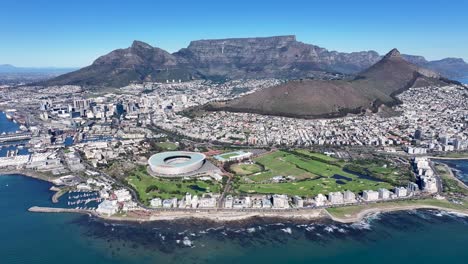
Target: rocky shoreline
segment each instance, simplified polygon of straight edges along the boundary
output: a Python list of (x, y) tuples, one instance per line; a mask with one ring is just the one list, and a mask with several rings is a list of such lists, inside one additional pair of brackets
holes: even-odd
[(337, 217), (327, 212), (330, 219), (337, 222), (344, 223), (353, 223), (361, 221), (370, 215), (377, 213), (383, 213), (403, 211), (408, 211), (420, 209), (431, 209), (443, 211), (450, 213), (454, 213), (466, 216), (468, 217), (468, 210), (459, 210), (446, 208), (437, 206), (423, 205), (403, 205), (401, 206), (382, 207), (378, 208), (370, 208), (364, 209), (354, 215), (346, 216), (345, 218), (341, 217)]
[(0, 170), (0, 176), (16, 175), (20, 175), (45, 181), (50, 182), (48, 183), (53, 183), (53, 179), (51, 177), (36, 171), (31, 170), (27, 170), (7, 169), (3, 168), (1, 169)]
[[(38, 213), (74, 213), (85, 214), (105, 220), (125, 222), (146, 222), (163, 221), (186, 220), (190, 219), (195, 220), (205, 220), (217, 222), (231, 222), (248, 220), (256, 218), (275, 218), (292, 221), (303, 221), (323, 219), (329, 219), (341, 223), (351, 223), (358, 222), (370, 215), (376, 213), (391, 212), (421, 209), (433, 209), (455, 213), (468, 216), (468, 210), (462, 210), (422, 204), (408, 205), (389, 206), (384, 203), (380, 207), (364, 208), (357, 213), (341, 217), (335, 216), (325, 209), (280, 210), (261, 211), (245, 210), (247, 211), (207, 210), (156, 210), (152, 211), (146, 210), (138, 210), (127, 215), (120, 215), (108, 216), (102, 215), (93, 210), (65, 208), (44, 207), (34, 206), (28, 209), (28, 211)], [(47, 181), (52, 183), (52, 179), (44, 175), (37, 173), (28, 171), (6, 170), (0, 170), (0, 175), (12, 175), (16, 174)]]
[(148, 222), (165, 221), (188, 220), (205, 220), (224, 223), (250, 220), (256, 218), (274, 218), (289, 221), (306, 221), (322, 219), (330, 219), (339, 223), (354, 223), (359, 222), (371, 215), (377, 213), (382, 213), (423, 209), (433, 209), (468, 216), (468, 210), (460, 210), (428, 205), (402, 205), (400, 206), (384, 206), (377, 208), (365, 208), (357, 213), (349, 216), (341, 217), (334, 216), (325, 209), (317, 209), (290, 211), (284, 211), (276, 210), (261, 212), (241, 212), (235, 211), (231, 212), (221, 211), (208, 211), (204, 212), (200, 211), (187, 212), (179, 211), (163, 211), (153, 212), (148, 216), (141, 217), (124, 215), (120, 216), (105, 216), (91, 210), (61, 208), (41, 207), (33, 206), (27, 210), (31, 212), (42, 213), (76, 213), (85, 214), (105, 220), (124, 222)]

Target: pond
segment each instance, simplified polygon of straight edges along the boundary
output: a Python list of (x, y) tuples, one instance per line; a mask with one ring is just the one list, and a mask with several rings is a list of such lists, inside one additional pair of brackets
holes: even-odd
[(331, 177), (334, 179), (341, 180), (352, 181), (353, 179), (348, 177), (336, 174)]
[(208, 190), (205, 188), (203, 188), (197, 185), (189, 185), (188, 187), (193, 190), (201, 192), (205, 192)]
[(340, 185), (343, 185), (347, 183), (341, 180), (336, 180), (335, 182)]
[[(375, 177), (373, 177), (369, 175), (359, 173), (349, 170), (345, 168), (342, 170), (347, 173), (349, 173), (355, 175), (360, 179), (364, 179), (373, 181), (378, 182), (382, 182), (384, 181)], [(366, 168), (366, 173), (370, 173)]]

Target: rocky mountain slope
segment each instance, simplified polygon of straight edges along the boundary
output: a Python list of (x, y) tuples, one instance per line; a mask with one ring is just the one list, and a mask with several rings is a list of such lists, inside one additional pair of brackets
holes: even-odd
[(394, 49), (372, 66), (358, 74), (354, 80), (347, 81), (343, 80), (313, 80), (291, 81), (281, 85), (265, 89), (231, 101), (225, 102), (212, 103), (205, 106), (205, 110), (214, 111), (222, 110), (227, 111), (261, 113), (259, 114), (275, 115), (310, 118), (343, 116), (348, 113), (358, 113), (368, 109), (375, 110), (382, 104), (391, 105), (398, 102), (394, 95), (414, 86), (443, 85), (445, 81), (440, 79), (440, 74), (417, 66), (404, 60), (398, 50)]
[[(376, 51), (367, 51), (348, 53), (332, 51), (313, 45), (303, 43), (296, 40), (295, 36), (279, 36), (275, 37), (204, 40), (192, 41), (189, 46), (172, 54), (139, 41), (135, 41), (130, 48), (116, 50), (98, 58), (92, 65), (50, 80), (42, 84), (49, 85), (73, 84), (88, 86), (111, 86), (118, 87), (127, 85), (133, 82), (177, 80), (186, 80), (202, 78), (213, 79), (262, 78), (270, 77), (295, 79), (311, 77), (316, 78), (329, 78), (333, 73), (356, 74), (378, 62), (382, 58)], [(468, 65), (462, 60), (447, 59), (434, 62), (427, 62), (423, 57), (406, 55), (406, 59), (418, 65), (441, 72), (448, 77), (453, 77), (468, 74)]]
[(45, 85), (60, 85), (67, 84), (89, 86), (106, 86), (121, 87), (133, 82), (156, 81), (164, 81), (167, 79), (183, 79), (185, 80), (198, 77), (186, 62), (186, 61), (171, 54), (161, 49), (153, 47), (145, 43), (135, 40), (130, 48), (115, 50), (106, 55), (100, 57), (89, 66), (81, 69), (77, 71), (62, 75), (46, 82)]
[(304, 77), (315, 71), (323, 71), (347, 73), (352, 73), (377, 61), (380, 56), (374, 51), (366, 52), (342, 53), (331, 51), (312, 45), (298, 42), (294, 36), (278, 36), (280, 37), (203, 40), (191, 42), (188, 48), (181, 50), (173, 55), (185, 58), (192, 64), (197, 65), (205, 75), (228, 75), (232, 78), (257, 77)]

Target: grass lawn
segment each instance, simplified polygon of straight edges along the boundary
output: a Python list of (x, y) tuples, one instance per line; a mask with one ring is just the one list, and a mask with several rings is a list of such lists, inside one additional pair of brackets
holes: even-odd
[(367, 180), (362, 180), (358, 179), (348, 182), (345, 184), (337, 184), (335, 179), (327, 178), (321, 178), (319, 179), (314, 179), (295, 182), (279, 183), (257, 184), (239, 184), (237, 189), (241, 192), (248, 193), (273, 194), (279, 194), (296, 195), (304, 197), (313, 197), (320, 193), (325, 194), (332, 192), (349, 190), (356, 193), (366, 190), (376, 190), (380, 188), (385, 188), (389, 189), (393, 186), (384, 182), (378, 182)]
[(468, 189), (463, 186), (463, 185), (453, 178), (452, 178), (450, 170), (447, 166), (441, 164), (437, 164), (435, 167), (437, 173), (441, 176), (443, 188), (444, 192), (453, 193), (459, 193), (463, 194), (468, 195)]
[(345, 164), (345, 168), (350, 171), (365, 175), (371, 175), (376, 178), (386, 181), (395, 185), (400, 185), (402, 186), (408, 184), (409, 181), (414, 181), (415, 179), (413, 174), (412, 174), (410, 166), (399, 165), (397, 166), (385, 160), (381, 159), (376, 159), (372, 160), (359, 160), (352, 163)]
[(262, 167), (256, 164), (250, 164), (239, 163), (231, 165), (230, 169), (238, 175), (248, 175), (260, 172), (262, 171)]
[[(265, 171), (247, 178), (257, 183), (247, 183), (241, 181), (235, 184), (235, 189), (240, 192), (247, 193), (274, 194), (272, 193), (305, 196), (314, 196), (320, 193), (324, 194), (328, 194), (329, 192), (349, 190), (355, 192), (360, 192), (367, 189), (374, 190), (381, 188), (392, 188), (391, 184), (384, 182), (375, 181), (371, 179), (359, 178), (357, 175), (343, 171), (343, 166), (339, 163), (335, 163), (337, 160), (327, 156), (327, 161), (320, 156), (316, 156), (308, 158), (309, 155), (315, 155), (310, 152), (303, 151), (299, 155), (283, 151), (279, 151), (259, 157), (254, 160), (265, 167)], [(298, 181), (294, 182), (280, 183), (267, 183), (263, 182), (274, 176), (280, 176), (294, 176)], [(338, 179), (330, 178), (335, 175), (345, 176), (348, 179)]]
[(400, 206), (425, 205), (442, 207), (447, 209), (468, 210), (468, 203), (465, 201), (464, 205), (456, 204), (452, 203), (446, 200), (439, 200), (428, 198), (429, 199), (413, 200), (406, 200), (390, 202), (379, 203), (375, 203), (366, 205), (348, 206), (343, 207), (327, 208), (326, 210), (335, 217), (344, 218), (348, 216), (352, 216), (357, 214), (363, 210), (367, 209), (376, 208), (382, 208)]
[(184, 196), (187, 192), (193, 195), (200, 195), (207, 192), (217, 193), (221, 193), (221, 184), (215, 182), (195, 180), (188, 180), (176, 179), (172, 180), (153, 177), (148, 174), (145, 166), (140, 166), (132, 172), (126, 179), (129, 185), (131, 185), (137, 192), (141, 201), (147, 205), (151, 199), (157, 197), (164, 199), (175, 197), (180, 198)]
[(233, 153), (229, 152), (231, 153), (221, 154), (220, 157), (227, 160), (232, 157), (239, 155), (238, 153)]
[(257, 175), (250, 177), (251, 180), (258, 182), (269, 179), (275, 176), (287, 176), (292, 175), (299, 179), (313, 178), (317, 178), (317, 175), (303, 169), (297, 167), (294, 163), (294, 156), (285, 152), (281, 151), (277, 151), (254, 159), (254, 161), (264, 166), (265, 167), (265, 171)]
[(315, 152), (312, 152), (308, 150), (301, 149), (297, 149), (294, 151), (299, 153), (310, 157), (319, 159), (330, 162), (338, 162), (338, 159), (334, 158), (335, 157), (328, 156), (324, 154)]
[(157, 145), (157, 146), (165, 150), (172, 151), (177, 150), (177, 148), (178, 148), (176, 144), (171, 142), (160, 142), (155, 144)]
[(447, 167), (441, 164), (436, 164), (435, 167), (436, 170), (441, 177), (448, 177), (450, 176), (450, 172), (447, 169)]
[[(337, 174), (343, 176), (351, 178), (357, 177), (353, 174), (343, 171), (342, 166), (333, 163), (329, 163), (310, 158), (305, 158), (297, 155), (282, 151), (278, 151), (273, 153), (265, 155), (255, 159), (256, 162), (265, 166), (265, 172), (260, 175), (256, 176), (262, 180), (267, 177), (262, 177), (266, 174), (271, 177), (280, 175), (285, 176), (291, 175), (296, 177), (298, 179), (303, 179), (316, 178), (319, 176), (330, 177)], [(329, 161), (335, 161), (332, 157)], [(250, 178), (255, 181), (255, 177)]]

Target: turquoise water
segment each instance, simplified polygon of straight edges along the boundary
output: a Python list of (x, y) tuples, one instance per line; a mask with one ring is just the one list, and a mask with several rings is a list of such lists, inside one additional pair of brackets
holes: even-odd
[[(5, 114), (2, 112), (0, 112), (0, 133), (4, 133), (2, 132), (8, 133), (15, 132), (19, 130), (19, 125), (16, 123), (7, 119)], [(2, 157), (6, 156), (7, 152), (10, 150), (15, 150), (17, 146), (10, 146), (10, 143), (0, 143), (0, 157)], [(22, 155), (23, 154), (27, 154), (28, 150), (25, 148), (19, 150), (18, 154)]]
[[(0, 176), (0, 238), (0, 263), (71, 263), (269, 263), (372, 263), (409, 263), (464, 263), (468, 257), (468, 218), (434, 211), (415, 211), (376, 215), (357, 224), (339, 224), (327, 220), (299, 223), (285, 223), (272, 219), (260, 219), (253, 221), (224, 225), (215, 223), (186, 221), (143, 224), (126, 224), (105, 222), (85, 215), (63, 214), (29, 213), (26, 209), (33, 205), (50, 206), (52, 194), (49, 183), (21, 176)], [(184, 238), (193, 245), (183, 245)]]
[[(64, 214), (30, 213), (26, 210), (32, 206), (53, 206), (50, 200), (53, 194), (50, 190), (50, 183), (18, 175), (0, 175), (0, 264), (73, 264), (94, 263), (101, 264), (192, 263), (256, 263), (325, 263), (329, 264), (342, 263), (425, 263), (466, 263), (468, 256), (468, 218), (434, 211), (415, 211), (375, 215), (356, 224), (340, 224), (327, 220), (298, 223), (292, 223), (274, 219), (257, 219), (246, 222), (226, 224), (185, 220), (187, 221), (148, 223), (144, 224), (104, 222), (98, 219), (84, 215)], [(5, 130), (15, 131), (14, 124), (8, 121), (2, 120), (0, 115), (0, 131)], [(459, 170), (468, 173), (468, 167), (466, 162), (457, 162)]]
[(19, 130), (19, 125), (7, 119), (5, 113), (1, 112), (0, 113), (0, 133), (4, 133), (3, 132), (7, 133), (14, 132), (18, 130)]
[(468, 84), (468, 75), (467, 77), (461, 78), (458, 79), (458, 81), (462, 82), (460, 83)]
[(0, 263), (8, 264), (13, 263), (108, 263), (125, 263), (123, 262), (112, 262), (97, 250), (90, 250), (82, 236), (84, 231), (72, 223), (81, 216), (69, 214), (34, 214), (26, 211), (32, 205), (39, 205), (46, 206), (50, 205), (50, 198), (53, 193), (49, 190), (50, 184), (37, 180), (19, 176), (0, 176), (0, 212), (2, 212), (0, 220)]

